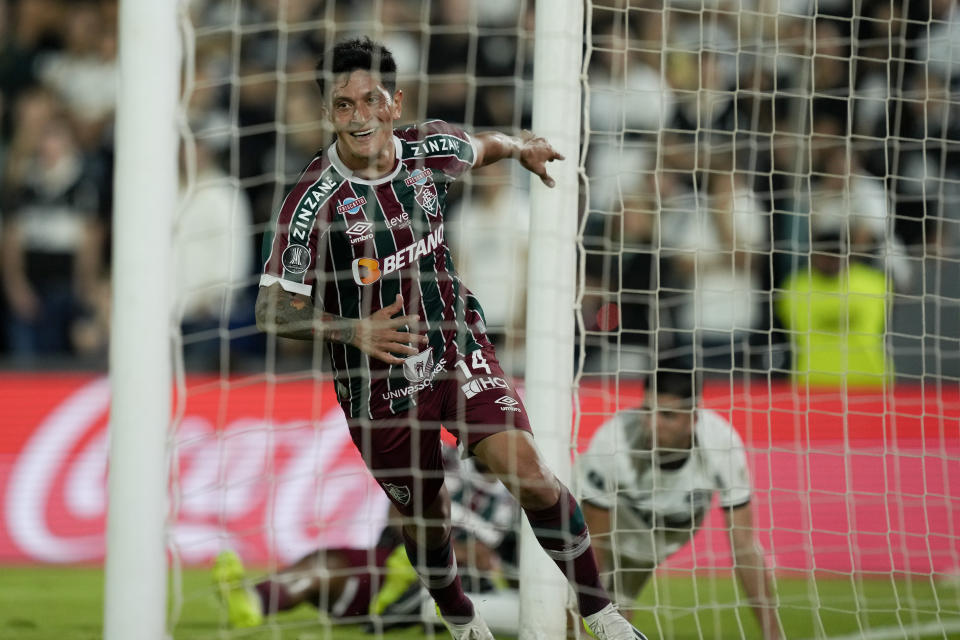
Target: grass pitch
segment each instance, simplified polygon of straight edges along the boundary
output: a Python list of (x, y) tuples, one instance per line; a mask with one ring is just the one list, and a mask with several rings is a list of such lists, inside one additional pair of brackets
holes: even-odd
[[(848, 577), (812, 580), (784, 577), (777, 578), (781, 617), (787, 638), (799, 640), (813, 638), (919, 639), (923, 638), (960, 639), (960, 584), (955, 581), (910, 580), (887, 577), (860, 579)], [(92, 640), (102, 638), (103, 574), (99, 568), (31, 567), (0, 567), (0, 638), (14, 640)], [(761, 637), (749, 608), (740, 603), (734, 582), (727, 576), (686, 576), (667, 573), (649, 584), (639, 603), (634, 622), (652, 638), (719, 640)], [(371, 640), (358, 626), (332, 626), (308, 606), (277, 618), (261, 630), (227, 631), (206, 571), (189, 569), (183, 573), (182, 608), (172, 633), (175, 640)], [(387, 633), (388, 640), (418, 640), (432, 636), (416, 628)]]

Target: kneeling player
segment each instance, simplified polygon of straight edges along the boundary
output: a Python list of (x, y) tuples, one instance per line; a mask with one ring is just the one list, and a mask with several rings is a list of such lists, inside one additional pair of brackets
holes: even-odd
[(782, 638), (771, 596), (771, 584), (760, 546), (754, 536), (750, 484), (743, 442), (731, 425), (719, 413), (699, 408), (693, 371), (660, 370), (648, 379), (642, 408), (620, 412), (599, 428), (588, 449), (577, 462), (577, 474), (583, 494), (583, 513), (594, 538), (600, 566), (616, 598), (626, 605), (637, 597), (658, 564), (687, 544), (701, 526), (716, 492), (726, 517), (736, 573), (768, 640)]

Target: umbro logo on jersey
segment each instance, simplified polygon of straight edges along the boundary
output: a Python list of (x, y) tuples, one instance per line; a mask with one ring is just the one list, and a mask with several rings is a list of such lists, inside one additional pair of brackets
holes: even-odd
[(353, 245), (372, 238), (373, 234), (370, 232), (373, 227), (372, 223), (365, 221), (361, 221), (355, 223), (346, 230), (346, 234), (351, 237), (350, 241)]
[(501, 411), (507, 411), (520, 412), (521, 410), (519, 407), (520, 402), (512, 397), (505, 395), (496, 400), (495, 404), (501, 405)]
[(354, 224), (346, 231), (347, 235), (354, 236), (354, 237), (363, 235), (367, 233), (373, 226), (371, 222), (362, 221)]

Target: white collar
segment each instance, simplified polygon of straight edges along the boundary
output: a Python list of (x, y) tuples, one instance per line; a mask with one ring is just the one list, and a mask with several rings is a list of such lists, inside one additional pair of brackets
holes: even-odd
[(336, 140), (328, 147), (327, 152), (328, 158), (335, 169), (349, 181), (362, 184), (371, 185), (378, 185), (391, 181), (399, 172), (402, 165), (401, 161), (402, 145), (401, 140), (394, 134), (393, 139), (395, 147), (395, 156), (396, 164), (393, 170), (389, 173), (373, 180), (365, 179), (356, 176), (353, 170), (345, 166), (338, 154)]

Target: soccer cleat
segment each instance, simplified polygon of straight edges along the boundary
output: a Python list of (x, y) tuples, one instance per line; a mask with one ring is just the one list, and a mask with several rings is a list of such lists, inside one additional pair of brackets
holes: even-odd
[(419, 585), (419, 577), (409, 561), (404, 546), (400, 544), (387, 558), (385, 564), (386, 575), (383, 583), (370, 606), (370, 614), (375, 615), (383, 615), (393, 603), (408, 594), (414, 584)]
[(444, 621), (454, 640), (495, 640), (494, 636), (483, 619), (482, 619), (476, 611), (473, 618), (467, 623), (460, 625)]
[(584, 618), (584, 622), (594, 637), (600, 640), (647, 640), (646, 636), (638, 630), (619, 612), (612, 602), (598, 612)]
[(221, 602), (227, 606), (228, 623), (231, 628), (246, 628), (258, 626), (263, 623), (263, 615), (259, 596), (245, 584), (244, 567), (239, 557), (235, 552), (229, 550), (221, 552), (217, 557), (212, 572), (212, 578)]
[(397, 598), (393, 600), (377, 613), (372, 615), (379, 616), (379, 621), (372, 620), (365, 625), (365, 630), (369, 633), (375, 633), (379, 629), (384, 631), (413, 626), (422, 622), (421, 610), (422, 604), (426, 601), (432, 601), (429, 595), (419, 582), (413, 582), (406, 591)]

